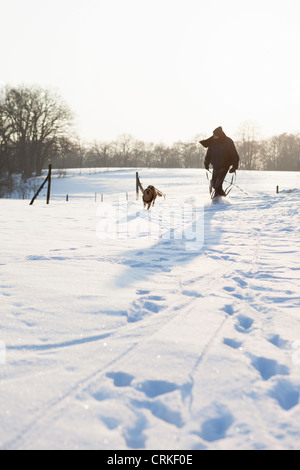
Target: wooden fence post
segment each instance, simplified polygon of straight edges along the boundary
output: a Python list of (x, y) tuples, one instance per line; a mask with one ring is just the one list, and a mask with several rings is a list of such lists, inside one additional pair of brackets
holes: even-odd
[(51, 164), (49, 164), (49, 168), (47, 177), (45, 179), (40, 187), (33, 197), (30, 203), (30, 205), (33, 205), (34, 202), (40, 192), (43, 188), (46, 183), (47, 182), (48, 182), (47, 199), (47, 204), (49, 204), (50, 197), (51, 179)]
[(51, 183), (51, 176), (52, 166), (53, 165), (49, 164), (48, 177), (48, 182), (47, 199), (47, 204), (49, 204), (50, 199)]
[(137, 171), (136, 173), (136, 200), (140, 199), (139, 198), (139, 188), (143, 193), (143, 188), (140, 181), (139, 176)]
[(41, 185), (38, 190), (33, 197), (30, 203), (30, 205), (33, 205), (34, 202), (40, 192), (43, 188), (47, 181), (48, 181), (49, 173), (48, 174), (46, 178)]
[(138, 200), (139, 196), (139, 183), (138, 185), (139, 179), (138, 172), (136, 172), (136, 200)]

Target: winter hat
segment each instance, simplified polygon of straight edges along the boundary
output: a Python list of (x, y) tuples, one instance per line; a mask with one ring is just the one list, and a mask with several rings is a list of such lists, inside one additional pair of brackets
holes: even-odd
[(226, 138), (226, 135), (223, 130), (221, 126), (217, 127), (213, 132), (213, 135), (218, 137), (218, 138), (222, 140)]
[(213, 136), (207, 139), (199, 141), (199, 142), (203, 147), (208, 148), (214, 140), (214, 136), (220, 137), (219, 138), (220, 142), (221, 141), (226, 139), (226, 135), (223, 130), (221, 126), (218, 126), (213, 132)]

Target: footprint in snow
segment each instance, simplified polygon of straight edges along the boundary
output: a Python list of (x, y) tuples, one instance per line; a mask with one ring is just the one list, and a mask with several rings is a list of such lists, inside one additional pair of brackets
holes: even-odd
[(147, 295), (151, 292), (149, 291), (140, 290), (136, 292), (141, 296), (136, 300), (134, 301), (127, 313), (127, 322), (136, 322), (141, 320), (145, 317), (151, 314), (157, 314), (166, 307), (164, 301), (166, 300), (163, 296), (155, 295)]
[(226, 313), (231, 316), (234, 314), (234, 309), (232, 305), (230, 304), (226, 305), (225, 305), (222, 310)]
[(196, 297), (200, 298), (204, 296), (196, 291), (192, 290), (185, 290), (181, 292), (183, 293), (181, 294), (192, 297)]
[(110, 372), (105, 375), (109, 378), (112, 378), (114, 381), (114, 385), (118, 387), (125, 387), (130, 386), (131, 383), (134, 378), (132, 375), (122, 372)]
[(190, 395), (192, 387), (192, 383), (188, 382), (181, 385), (172, 382), (161, 380), (146, 380), (132, 385), (132, 381), (134, 380), (134, 376), (120, 371), (121, 372), (107, 372), (106, 377), (113, 379), (115, 387), (127, 387), (131, 386), (136, 390), (145, 394), (147, 398), (154, 399), (157, 397), (171, 393), (174, 391), (179, 390), (183, 401)]
[(179, 388), (178, 387), (177, 385), (171, 382), (158, 380), (147, 380), (137, 385), (137, 389), (145, 393), (145, 395), (149, 398), (153, 398), (173, 391)]
[(233, 279), (240, 287), (244, 288), (248, 285), (246, 281), (245, 282), (242, 278), (238, 277), (234, 277)]
[(289, 374), (289, 370), (287, 366), (278, 363), (276, 360), (263, 357), (250, 356), (252, 360), (252, 364), (255, 369), (259, 372), (263, 380), (267, 381), (268, 380), (273, 376), (278, 375), (287, 375)]
[(117, 428), (120, 424), (119, 420), (114, 417), (108, 416), (102, 416), (101, 419), (102, 421), (109, 430), (113, 430)]
[(226, 435), (227, 430), (229, 429), (233, 422), (233, 418), (230, 414), (226, 414), (220, 417), (210, 419), (203, 423), (200, 435), (203, 439), (209, 442), (213, 442), (217, 440), (223, 439)]
[(150, 411), (152, 415), (161, 420), (169, 424), (175, 425), (177, 428), (181, 428), (184, 426), (184, 422), (179, 411), (171, 409), (168, 405), (158, 400), (153, 401), (149, 400), (145, 400), (141, 401), (134, 399), (136, 400), (132, 400), (132, 404), (135, 408), (140, 409), (146, 409)]
[(213, 414), (213, 416), (207, 418), (202, 424), (200, 431), (194, 431), (193, 434), (200, 436), (204, 440), (208, 442), (213, 442), (225, 438), (228, 430), (233, 425), (234, 419), (232, 415), (226, 408), (222, 406), (218, 406), (216, 411)]
[(229, 293), (233, 293), (231, 294), (236, 298), (240, 300), (243, 300), (243, 295), (239, 293), (237, 293), (235, 292), (235, 288), (231, 286), (226, 286), (222, 289)]
[[(130, 448), (135, 442), (135, 446), (142, 447), (138, 434), (138, 430), (143, 421), (142, 416), (139, 410), (144, 409), (148, 410), (157, 418), (169, 424), (175, 425), (178, 428), (182, 428), (184, 424), (181, 414), (177, 409), (173, 409), (166, 403), (158, 398), (180, 389), (183, 401), (189, 392), (192, 384), (185, 384), (180, 386), (175, 383), (162, 380), (147, 380), (132, 385), (133, 376), (123, 372), (110, 372), (105, 375), (114, 381), (115, 387), (132, 387), (132, 389), (142, 393), (147, 398), (131, 398), (131, 403), (137, 414), (137, 421), (136, 425), (126, 430), (124, 436)], [(117, 423), (106, 416), (102, 419), (109, 429)], [(103, 395), (98, 393), (96, 399), (103, 399)], [(125, 394), (129, 394), (128, 389)]]
[(172, 382), (161, 380), (147, 380), (137, 384), (135, 388), (145, 394), (148, 400), (138, 400), (136, 399), (132, 400), (132, 404), (137, 408), (143, 408), (149, 410), (156, 417), (167, 423), (174, 425), (178, 428), (182, 428), (184, 424), (181, 414), (177, 409), (172, 409), (166, 402), (159, 399), (158, 398), (178, 390), (181, 392), (181, 396), (184, 401), (191, 388), (191, 384), (188, 383), (181, 386)]
[(235, 288), (230, 286), (225, 286), (223, 289), (227, 292), (234, 292)]
[(280, 337), (280, 335), (276, 334), (278, 335), (274, 335), (268, 338), (268, 341), (272, 344), (280, 349), (286, 349), (288, 346), (288, 341), (285, 340)]
[(10, 297), (12, 295), (8, 292), (1, 292), (1, 296), (2, 295), (6, 297)]
[(299, 392), (297, 388), (293, 384), (287, 380), (279, 380), (269, 394), (272, 398), (276, 399), (278, 403), (283, 410), (287, 411), (299, 404)]
[(249, 333), (253, 324), (253, 322), (255, 321), (248, 317), (243, 315), (239, 315), (237, 321), (238, 319), (237, 325), (236, 323), (235, 328), (238, 332), (245, 333)]
[(135, 421), (133, 425), (124, 430), (123, 436), (125, 440), (128, 447), (132, 449), (141, 449), (145, 448), (146, 438), (144, 431), (148, 426), (148, 422), (146, 418), (142, 413), (138, 413)]
[[(110, 372), (106, 373), (106, 377), (113, 380), (113, 382), (114, 386), (118, 388), (128, 387), (132, 384), (131, 383), (134, 378), (135, 377), (131, 375), (121, 371), (117, 372)], [(103, 385), (100, 389), (96, 389), (96, 391), (92, 391), (92, 395), (95, 400), (98, 401), (104, 401), (110, 398), (111, 398), (111, 385), (108, 386), (110, 387), (104, 386)]]
[(234, 349), (239, 349), (242, 345), (243, 343), (239, 341), (229, 338), (224, 338), (223, 341), (224, 344)]

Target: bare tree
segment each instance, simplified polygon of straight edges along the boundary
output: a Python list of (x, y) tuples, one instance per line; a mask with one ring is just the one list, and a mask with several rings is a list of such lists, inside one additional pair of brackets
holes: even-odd
[(118, 137), (118, 138), (114, 145), (114, 152), (116, 157), (118, 161), (118, 165), (121, 166), (128, 166), (128, 163), (130, 159), (131, 153), (133, 149), (134, 145), (134, 137), (129, 134), (123, 134)]
[(4, 109), (3, 105), (0, 102), (0, 174), (7, 170), (8, 170), (7, 165), (7, 159), (9, 146), (10, 134), (10, 129), (5, 120)]
[(6, 87), (5, 94), (5, 100), (3, 104), (3, 118), (10, 131), (10, 146), (16, 160), (18, 169), (23, 174), (24, 181), (34, 173), (39, 176), (46, 161), (50, 158), (58, 151), (60, 139), (70, 132), (72, 120), (72, 114), (69, 108), (55, 92), (36, 87), (30, 87), (20, 86), (18, 87)]
[(95, 141), (87, 151), (84, 163), (88, 167), (108, 167), (112, 163), (111, 154), (111, 144), (105, 142)]
[(263, 169), (268, 170), (274, 171), (278, 169), (278, 165), (280, 156), (279, 136), (273, 136), (267, 140), (262, 143), (261, 148), (261, 160)]
[(259, 129), (257, 125), (250, 121), (245, 121), (241, 126), (238, 132), (237, 137), (237, 149), (241, 159), (240, 164), (240, 168), (250, 170), (256, 169), (257, 163), (256, 159), (258, 151), (258, 145), (257, 138), (259, 133)]
[(165, 144), (161, 143), (156, 145), (152, 144), (152, 150), (151, 154), (152, 158), (149, 159), (153, 161), (152, 162), (153, 166), (156, 166), (164, 168), (166, 167), (167, 158), (168, 154), (168, 148)]
[(133, 143), (131, 151), (130, 165), (136, 167), (143, 166), (147, 164), (148, 157), (147, 151), (147, 147), (145, 143), (141, 141), (137, 140), (136, 139)]
[(299, 165), (300, 159), (300, 141), (299, 136), (292, 134), (288, 134), (284, 133), (277, 137), (278, 141), (279, 152), (278, 153), (277, 170), (285, 171), (288, 170), (295, 171), (299, 170), (300, 164)]

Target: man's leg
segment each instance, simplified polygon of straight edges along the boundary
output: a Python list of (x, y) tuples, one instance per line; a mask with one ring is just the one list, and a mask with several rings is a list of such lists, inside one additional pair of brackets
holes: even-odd
[(218, 169), (213, 171), (212, 184), (213, 187), (215, 191), (215, 195), (218, 195), (225, 196), (225, 193), (222, 187), (223, 183), (224, 180), (228, 170), (227, 166), (226, 168)]

